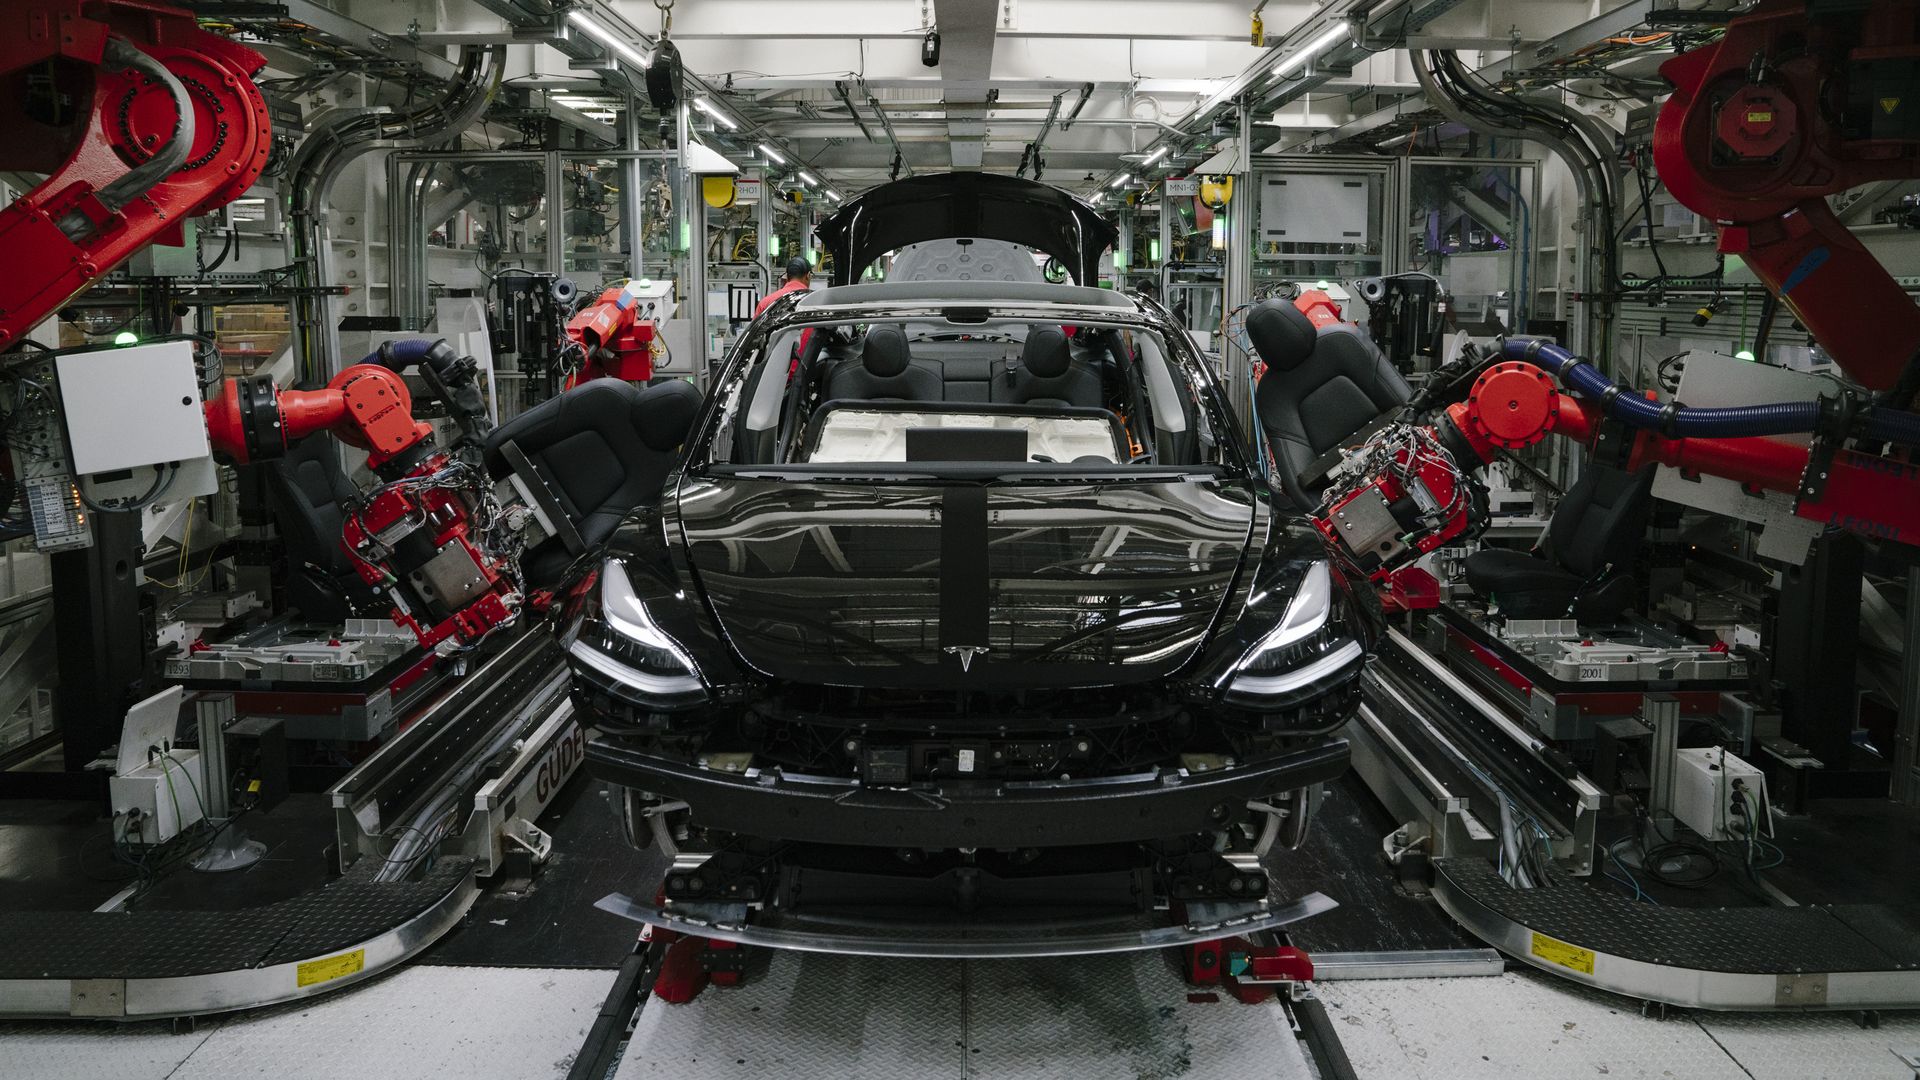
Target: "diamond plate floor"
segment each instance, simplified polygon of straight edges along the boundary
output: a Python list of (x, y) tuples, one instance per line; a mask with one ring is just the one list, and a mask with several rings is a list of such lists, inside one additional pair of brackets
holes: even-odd
[(267, 1076), (279, 1080), (336, 1080), (362, 1078), (405, 1080), (459, 1076), (532, 1078), (564, 1077), (612, 983), (612, 971), (432, 967), (415, 965), (338, 994), (205, 1023), (193, 1034), (174, 1036), (164, 1023), (117, 1024), (74, 1022), (0, 1023), (0, 1075), (38, 1080), (221, 1080)]
[(1920, 1048), (1920, 1015), (1887, 1013), (1880, 1030), (1862, 1030), (1848, 1014), (1678, 1014), (1663, 1021), (1643, 1017), (1632, 1002), (1525, 970), (1494, 978), (1328, 982), (1318, 988), (1342, 1045), (1360, 1076), (1420, 1080), (1573, 1080), (1841, 1080), (1912, 1080), (1892, 1051)]
[(1787, 1015), (1709, 1014), (1696, 1017), (1696, 1022), (1745, 1067), (1753, 1080), (1911, 1080), (1915, 1071), (1902, 1066), (1894, 1051), (1920, 1052), (1920, 1013), (1883, 1013), (1879, 1030), (1862, 1029), (1851, 1014), (1822, 1014)]
[(1042, 1080), (1090, 1077), (1195, 1078), (1246, 1076), (1291, 1080), (1313, 1075), (1282, 1010), (1276, 1005), (1243, 1006), (1230, 1000), (1190, 1003), (1187, 988), (1162, 954), (1142, 954), (1039, 961), (921, 961), (788, 953), (771, 957), (744, 987), (708, 991), (687, 1006), (652, 1001), (643, 1009), (616, 1076), (622, 1080), (817, 1076), (825, 1063), (836, 1080), (918, 1080), (922, 1078), (1012, 1078)]

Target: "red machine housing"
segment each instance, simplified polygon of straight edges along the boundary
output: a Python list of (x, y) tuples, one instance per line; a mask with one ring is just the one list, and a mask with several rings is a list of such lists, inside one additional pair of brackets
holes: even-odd
[(1337, 302), (1326, 292), (1320, 289), (1305, 290), (1293, 301), (1295, 306), (1309, 318), (1316, 330), (1342, 322), (1342, 311)]
[[(347, 516), (343, 529), (343, 545), (354, 558), (358, 576), (393, 600), (392, 620), (412, 631), (423, 646), (433, 649), (447, 639), (466, 647), (516, 616), (522, 597), (509, 562), (493, 557), (476, 544), (471, 530), (474, 516), (471, 494), (457, 487), (413, 487), (405, 480), (429, 476), (451, 464), (447, 455), (436, 452), (400, 481), (377, 490), (364, 508)], [(417, 564), (405, 572), (410, 588), (401, 588), (395, 565), (396, 557)], [(402, 551), (433, 553), (424, 559)]]
[(1655, 122), (1653, 153), (1657, 174), (1677, 201), (1717, 223), (1720, 251), (1741, 256), (1847, 373), (1870, 390), (1890, 389), (1920, 348), (1920, 312), (1906, 292), (1837, 218), (1826, 197), (1866, 183), (1920, 176), (1920, 38), (1911, 0), (1876, 0), (1860, 15), (1811, 17), (1807, 2), (1765, 0), (1752, 11), (1731, 21), (1720, 41), (1670, 59), (1660, 71), (1676, 88)]
[(585, 361), (568, 382), (568, 388), (598, 377), (611, 377), (632, 382), (645, 382), (653, 378), (653, 350), (657, 332), (655, 323), (641, 314), (637, 299), (621, 285), (610, 287), (593, 303), (582, 308), (566, 323), (566, 336), (585, 351)]
[[(199, 28), (192, 13), (146, 0), (28, 0), (0, 5), (0, 76), (14, 81), (28, 68), (42, 67), (53, 81), (53, 93), (0, 94), (0, 168), (48, 174), (45, 181), (0, 212), (0, 246), (12, 261), (10, 272), (0, 276), (0, 348), (13, 343), (98, 278), (150, 243), (182, 244), (185, 219), (210, 212), (244, 193), (265, 167), (271, 147), (267, 105), (250, 77), (266, 63), (259, 53)], [(100, 198), (109, 185), (160, 152), (172, 137), (179, 115), (169, 91), (135, 69), (105, 66), (110, 39), (120, 39), (164, 65), (183, 84), (193, 108), (193, 137), (183, 165), (122, 206), (112, 207)], [(70, 95), (80, 108), (68, 109), (62, 98)]]

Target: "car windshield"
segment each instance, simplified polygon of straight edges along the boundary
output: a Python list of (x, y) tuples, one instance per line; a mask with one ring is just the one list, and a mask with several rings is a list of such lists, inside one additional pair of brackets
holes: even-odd
[(1064, 325), (1056, 319), (998, 317), (976, 308), (961, 322), (924, 318), (851, 321), (843, 315), (753, 338), (719, 389), (720, 411), (696, 460), (724, 466), (872, 470), (903, 463), (918, 472), (998, 466), (1036, 473), (1143, 468), (1212, 469), (1238, 460), (1220, 433), (1228, 428), (1212, 386), (1194, 359), (1141, 322), (1110, 319), (1097, 325)]

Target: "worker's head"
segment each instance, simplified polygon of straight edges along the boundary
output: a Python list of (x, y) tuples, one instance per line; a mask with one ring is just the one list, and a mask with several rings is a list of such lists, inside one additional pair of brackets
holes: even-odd
[(785, 268), (785, 280), (789, 282), (798, 281), (809, 284), (813, 268), (809, 261), (805, 257), (795, 256), (788, 261)]

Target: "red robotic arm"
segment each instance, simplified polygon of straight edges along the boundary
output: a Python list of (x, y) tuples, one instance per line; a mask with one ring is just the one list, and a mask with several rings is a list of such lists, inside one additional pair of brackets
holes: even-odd
[(0, 168), (49, 174), (47, 180), (0, 213), (0, 246), (12, 262), (0, 281), (0, 349), (5, 347), (139, 249), (153, 242), (181, 244), (185, 219), (210, 212), (244, 193), (266, 165), (271, 146), (266, 103), (250, 77), (266, 62), (257, 52), (200, 29), (191, 13), (146, 0), (27, 0), (0, 5), (0, 76), (17, 85), (24, 70), (43, 65), (53, 81), (52, 93), (0, 95)]
[[(435, 445), (431, 426), (412, 417), (412, 398), (403, 377), (381, 363), (365, 362), (346, 368), (325, 388), (312, 391), (281, 390), (265, 379), (229, 380), (221, 396), (204, 406), (214, 452), (238, 465), (281, 457), (290, 445), (321, 431), (368, 452), (368, 465), (383, 481), (347, 513), (342, 541), (361, 579), (391, 602), (393, 621), (409, 628), (425, 647), (470, 645), (515, 618), (525, 600), (519, 582), (517, 529), (500, 527), (508, 519), (484, 470)], [(471, 361), (457, 357), (446, 343), (417, 341), (398, 350), (384, 349), (370, 358), (397, 364), (420, 362), (423, 376), (459, 405), (472, 376)]]
[[(1405, 565), (1467, 533), (1473, 525), (1468, 503), (1469, 471), (1491, 461), (1502, 450), (1524, 449), (1555, 433), (1589, 446), (1597, 440), (1605, 412), (1600, 400), (1563, 393), (1547, 370), (1523, 359), (1487, 367), (1476, 379), (1465, 400), (1450, 406), (1434, 426), (1393, 425), (1354, 455), (1314, 523), (1337, 551), (1379, 586), (1392, 588)], [(1633, 432), (1626, 465), (1632, 471), (1654, 462), (1692, 474), (1729, 478), (1752, 490), (1793, 494), (1797, 516), (1877, 538), (1910, 544), (1920, 543), (1920, 464), (1838, 448), (1817, 456), (1806, 447), (1766, 437), (1693, 438), (1644, 429)]]
[(1730, 22), (1720, 42), (1674, 57), (1660, 71), (1676, 88), (1655, 121), (1653, 152), (1658, 175), (1676, 200), (1717, 223), (1721, 251), (1741, 256), (1849, 375), (1871, 390), (1891, 389), (1920, 348), (1920, 308), (1836, 217), (1825, 198), (1871, 181), (1920, 177), (1920, 31), (1911, 0), (1875, 0), (1861, 12), (1814, 15), (1798, 0), (1767, 0)]

